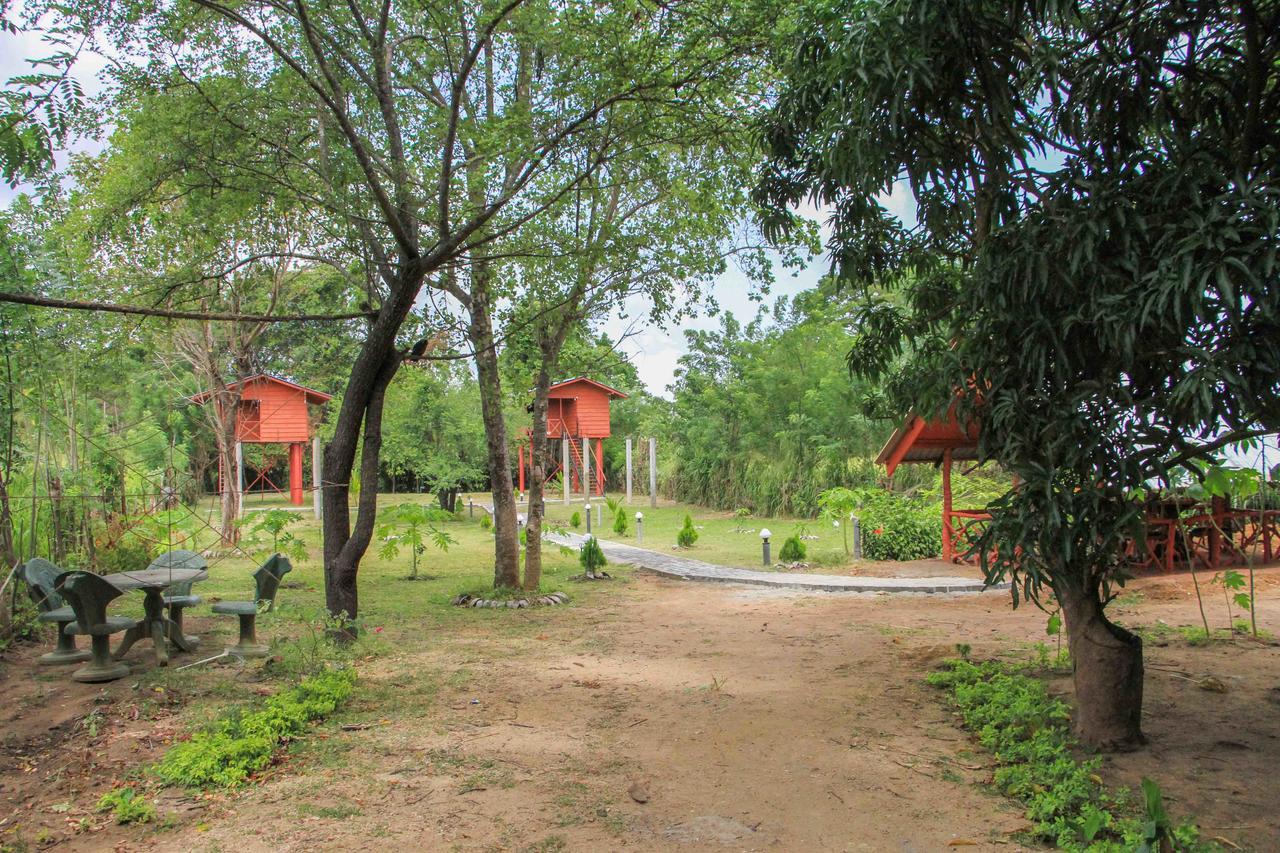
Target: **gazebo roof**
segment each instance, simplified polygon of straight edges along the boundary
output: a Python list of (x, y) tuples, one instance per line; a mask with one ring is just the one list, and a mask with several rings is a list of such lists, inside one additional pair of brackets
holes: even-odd
[[(294, 383), (284, 379), (266, 374), (261, 373), (227, 385), (228, 388), (236, 388), (242, 386), (248, 386), (260, 381), (265, 381), (303, 392), (306, 396), (306, 403), (317, 405), (325, 403), (332, 399), (332, 395)], [(214, 392), (211, 390), (200, 393), (191, 398), (193, 403), (202, 404), (212, 398)]]
[(940, 464), (944, 459), (944, 453), (950, 449), (952, 460), (976, 460), (978, 456), (978, 428), (976, 423), (965, 429), (960, 426), (953, 412), (949, 412), (944, 419), (927, 420), (914, 413), (909, 414), (902, 425), (898, 427), (878, 455), (876, 462), (886, 466), (886, 473), (891, 476), (900, 463), (931, 463)]

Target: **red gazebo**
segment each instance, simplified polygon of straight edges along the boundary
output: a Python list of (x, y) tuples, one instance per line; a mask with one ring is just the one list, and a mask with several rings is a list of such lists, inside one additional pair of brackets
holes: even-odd
[(978, 424), (974, 423), (965, 428), (960, 425), (953, 411), (941, 420), (927, 420), (913, 413), (895, 431), (877, 457), (877, 463), (885, 465), (887, 475), (892, 476), (898, 465), (905, 463), (930, 463), (941, 466), (943, 483), (943, 559), (950, 562), (956, 559), (958, 545), (967, 543), (969, 527), (991, 519), (986, 510), (955, 510), (952, 505), (951, 474), (953, 461), (977, 461)]
[[(228, 389), (240, 389), (240, 397), (236, 420), (236, 438), (238, 443), (263, 444), (289, 444), (289, 501), (295, 505), (303, 505), (303, 448), (315, 435), (309, 407), (322, 405), (331, 399), (331, 395), (268, 374), (259, 374), (228, 385)], [(237, 467), (241, 469), (235, 472), (235, 482), (240, 490), (243, 477), (243, 459), (237, 452)], [(214, 397), (214, 391), (205, 391), (192, 398), (192, 402), (204, 404)], [(263, 471), (248, 488), (259, 482), (264, 482), (279, 491)], [(220, 462), (219, 473), (220, 483), (226, 483), (226, 472), (222, 471)]]
[[(1154, 490), (1147, 502), (1145, 536), (1131, 540), (1125, 545), (1125, 560), (1138, 569), (1173, 571), (1177, 563), (1194, 561), (1209, 571), (1244, 560), (1245, 553), (1258, 553), (1265, 563), (1274, 560), (1280, 541), (1280, 510), (1233, 508), (1227, 498), (1215, 498), (1207, 503)], [(979, 427), (976, 421), (965, 429), (958, 423), (953, 410), (943, 419), (927, 420), (912, 413), (893, 434), (876, 459), (891, 477), (898, 465), (906, 463), (930, 463), (941, 466), (943, 483), (943, 558), (948, 561), (959, 560), (974, 539), (971, 533), (992, 517), (982, 509), (954, 509), (952, 505), (951, 474), (953, 461), (976, 461)]]
[[(612, 399), (626, 399), (627, 394), (587, 377), (576, 377), (551, 385), (548, 397), (548, 450), (551, 456), (547, 472), (548, 479), (560, 473), (570, 480), (574, 492), (583, 490), (588, 480), (593, 494), (602, 495), (605, 489), (602, 448), (603, 439), (611, 436), (610, 412)], [(526, 466), (531, 459), (530, 451), (523, 442), (518, 449), (518, 483), (521, 494), (526, 490)]]

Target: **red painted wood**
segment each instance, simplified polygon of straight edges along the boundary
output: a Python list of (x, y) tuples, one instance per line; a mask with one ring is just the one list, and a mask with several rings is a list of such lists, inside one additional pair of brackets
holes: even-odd
[(611, 436), (610, 417), (610, 402), (613, 397), (624, 398), (625, 394), (586, 378), (578, 378), (554, 385), (549, 391), (549, 435), (553, 438), (559, 438), (566, 434), (571, 438), (604, 438)]
[(955, 546), (953, 530), (951, 477), (952, 469), (952, 452), (949, 448), (944, 451), (944, 459), (942, 467), (943, 499), (943, 559), (949, 563), (955, 558)]
[(304, 500), (303, 473), (303, 443), (292, 443), (290, 447), (289, 466), (290, 500), (293, 505), (302, 505)]

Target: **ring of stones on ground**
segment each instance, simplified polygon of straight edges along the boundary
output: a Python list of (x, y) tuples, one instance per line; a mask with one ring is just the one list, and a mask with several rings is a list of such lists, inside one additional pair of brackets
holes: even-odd
[(508, 609), (517, 609), (538, 606), (551, 606), (569, 602), (569, 596), (561, 591), (545, 595), (533, 596), (519, 599), (501, 600), (494, 600), (481, 598), (464, 593), (452, 598), (452, 605), (466, 607)]

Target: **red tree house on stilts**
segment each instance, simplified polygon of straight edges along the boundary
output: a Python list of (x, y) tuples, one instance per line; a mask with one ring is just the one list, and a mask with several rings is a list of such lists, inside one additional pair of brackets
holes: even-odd
[[(551, 456), (547, 469), (548, 481), (559, 473), (568, 478), (574, 493), (584, 492), (584, 473), (589, 480), (592, 494), (603, 495), (605, 490), (602, 442), (611, 435), (610, 406), (612, 398), (625, 399), (627, 394), (586, 377), (577, 377), (551, 385), (548, 397), (548, 451)], [(530, 450), (523, 442), (518, 449), (518, 484), (521, 494), (526, 491), (526, 467), (530, 461)], [(586, 451), (592, 458), (584, 460), (584, 439)]]
[[(259, 374), (229, 385), (229, 389), (240, 388), (240, 398), (236, 421), (237, 443), (262, 444), (289, 444), (289, 498), (293, 505), (302, 505), (304, 501), (303, 466), (304, 447), (315, 436), (308, 406), (327, 403), (332, 396), (267, 374)], [(261, 482), (279, 490), (267, 477), (265, 472), (260, 472), (246, 490)], [(213, 398), (213, 392), (207, 391), (192, 398), (193, 402), (202, 404)], [(228, 477), (219, 465), (220, 488), (224, 488)], [(237, 471), (234, 475), (237, 489), (242, 479), (242, 471)]]

